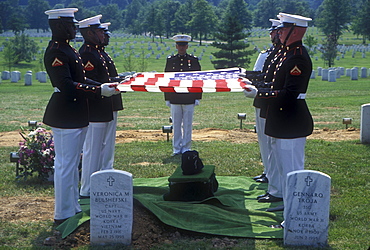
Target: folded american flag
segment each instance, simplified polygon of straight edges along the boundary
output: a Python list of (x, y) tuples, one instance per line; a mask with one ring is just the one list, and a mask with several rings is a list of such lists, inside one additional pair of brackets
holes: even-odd
[(243, 88), (246, 84), (240, 79), (239, 74), (241, 73), (241, 69), (237, 68), (229, 68), (227, 69), (203, 71), (179, 72), (153, 73), (150, 72), (140, 73), (135, 76), (133, 76), (127, 81), (121, 83), (116, 87), (121, 91), (132, 91), (155, 92), (175, 92), (180, 93), (209, 92), (242, 92)]

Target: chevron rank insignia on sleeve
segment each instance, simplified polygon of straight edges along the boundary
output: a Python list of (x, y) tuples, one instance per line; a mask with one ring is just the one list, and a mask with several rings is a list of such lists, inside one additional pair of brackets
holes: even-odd
[(62, 61), (61, 61), (57, 58), (56, 57), (52, 63), (52, 67), (60, 66), (64, 65)]
[(297, 76), (301, 75), (302, 72), (301, 71), (296, 64), (294, 67), (290, 72), (291, 75)]
[(85, 66), (86, 67), (84, 67), (86, 71), (91, 71), (95, 68), (93, 64), (89, 61), (88, 61)]

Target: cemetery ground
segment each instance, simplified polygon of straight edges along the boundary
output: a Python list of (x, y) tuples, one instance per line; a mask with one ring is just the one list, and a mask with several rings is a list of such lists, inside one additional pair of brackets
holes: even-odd
[[(369, 146), (359, 143), (360, 113), (360, 106), (369, 102), (370, 91), (368, 87), (368, 78), (350, 82), (348, 77), (340, 77), (337, 82), (323, 82), (319, 79), (312, 79), (308, 93), (307, 101), (315, 121), (315, 130), (313, 135), (308, 138), (306, 149), (306, 169), (322, 171), (332, 177), (329, 238), (330, 249), (367, 249), (370, 245), (368, 220), (369, 181)], [(45, 106), (51, 93), (49, 83), (36, 83), (31, 86), (25, 86), (21, 83), (2, 82), (0, 86), (1, 114), (0, 119), (1, 161), (2, 173), (0, 177), (1, 215), (0, 245), (10, 248), (39, 248), (75, 247), (83, 249), (90, 248), (88, 239), (88, 225), (83, 226), (65, 240), (61, 241), (53, 226), (53, 187), (51, 183), (40, 183), (31, 178), (27, 181), (15, 179), (15, 164), (9, 162), (9, 153), (18, 150), (17, 142), (22, 139), (18, 134), (22, 125), (27, 130), (27, 120), (41, 121)], [(254, 176), (262, 172), (256, 135), (254, 131), (254, 112), (251, 99), (246, 99), (242, 93), (216, 93), (204, 95), (200, 105), (195, 108), (193, 149), (198, 150), (204, 163), (215, 165), (217, 176)], [(162, 133), (161, 126), (168, 125), (169, 110), (163, 100), (163, 93), (123, 93), (125, 110), (119, 112), (115, 165), (116, 169), (127, 171), (133, 174), (134, 178), (153, 178), (170, 176), (179, 164), (180, 160), (171, 157), (172, 149), (171, 142), (167, 141), (167, 135)], [(210, 249), (216, 247), (223, 249), (283, 249), (283, 240), (251, 239), (214, 236), (182, 231), (165, 225), (135, 202), (133, 249)], [(44, 246), (44, 240), (49, 237), (56, 237), (57, 242), (54, 246)], [(347, 128), (342, 122), (342, 117), (350, 117), (354, 120)], [(237, 113), (246, 113), (248, 118), (241, 123), (237, 118)]]
[[(310, 83), (307, 93), (307, 101), (315, 123), (314, 134), (307, 139), (305, 169), (316, 170), (328, 174), (332, 179), (329, 230), (329, 249), (368, 249), (370, 245), (368, 205), (370, 197), (369, 186), (370, 147), (359, 142), (360, 116), (360, 106), (370, 102), (369, 78), (360, 78), (356, 81), (351, 81), (347, 76), (342, 76), (335, 82), (322, 81), (317, 75)], [(41, 71), (43, 67), (39, 60), (44, 53), (40, 53), (32, 64), (19, 64), (15, 70), (21, 71), (22, 79), (16, 84), (4, 79), (0, 85), (0, 164), (1, 168), (0, 183), (0, 249), (28, 248), (33, 249), (74, 248), (83, 249), (95, 249), (89, 245), (88, 225), (83, 226), (65, 240), (61, 240), (52, 223), (53, 213), (53, 185), (49, 183), (39, 183), (36, 179), (22, 180), (15, 180), (15, 164), (9, 162), (9, 153), (18, 150), (17, 142), (21, 140), (19, 133), (21, 125), (27, 130), (27, 120), (35, 120), (40, 122), (46, 105), (52, 92), (50, 82), (40, 83), (34, 80), (32, 86), (24, 86), (23, 74), (28, 70)], [(206, 93), (200, 105), (195, 108), (194, 121), (194, 137), (193, 149), (198, 150), (204, 163), (215, 165), (217, 176), (255, 176), (262, 172), (256, 135), (254, 131), (254, 110), (251, 99), (246, 99), (242, 93)], [(115, 168), (133, 173), (134, 178), (153, 178), (170, 176), (179, 164), (179, 159), (170, 157), (172, 152), (171, 142), (167, 142), (167, 135), (161, 132), (162, 125), (169, 125), (169, 108), (165, 105), (162, 93), (145, 93), (135, 92), (123, 94), (125, 110), (119, 111)], [(134, 216), (133, 241), (132, 249), (145, 249), (284, 249), (283, 240), (233, 238), (199, 234), (176, 229), (163, 224), (149, 212), (135, 202)], [(147, 50), (149, 38), (144, 44), (133, 42), (139, 38), (129, 37), (123, 38), (113, 37), (108, 51), (112, 56), (119, 48), (120, 54), (114, 59), (119, 72), (123, 72), (123, 53), (121, 47), (142, 46)], [(357, 67), (369, 67), (369, 51), (365, 59), (358, 51), (352, 58), (351, 51), (337, 61), (335, 66), (348, 68)], [(204, 45), (199, 47), (193, 42), (190, 51), (198, 56), (201, 51), (205, 50), (201, 63), (203, 70), (213, 69), (209, 56), (214, 49)], [(269, 47), (268, 33), (265, 31), (249, 39), (261, 50), (264, 46)], [(166, 51), (159, 59), (148, 58), (149, 70), (162, 71), (165, 63)], [(361, 43), (361, 39), (357, 39), (346, 33), (340, 43), (348, 45)], [(313, 59), (314, 69), (324, 66), (319, 54)], [(55, 246), (44, 246), (44, 239), (55, 236), (56, 242)], [(45, 47), (50, 37), (35, 38), (40, 40), (40, 48)], [(344, 117), (352, 118), (352, 124), (347, 127), (341, 122)], [(247, 118), (240, 123), (237, 118), (237, 113), (247, 113)], [(171, 53), (174, 49), (172, 41), (166, 40)], [(314, 28), (312, 34), (318, 36), (320, 43), (322, 36)], [(8, 70), (6, 66), (0, 63), (1, 70)], [(157, 53), (155, 43), (151, 43), (155, 52), (154, 57)], [(252, 65), (258, 53), (251, 59)], [(78, 49), (80, 44), (71, 44)], [(0, 37), (1, 43), (5, 37)]]

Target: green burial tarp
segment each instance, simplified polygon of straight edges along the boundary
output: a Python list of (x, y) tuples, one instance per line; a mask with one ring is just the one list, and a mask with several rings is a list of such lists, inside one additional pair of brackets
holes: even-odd
[[(258, 183), (251, 178), (242, 176), (216, 176), (220, 186), (214, 197), (198, 202), (187, 202), (163, 201), (163, 195), (169, 191), (168, 184), (168, 177), (154, 178), (138, 178), (134, 179), (134, 197), (164, 223), (178, 228), (196, 232), (225, 236), (257, 238), (283, 238), (283, 229), (272, 228), (269, 226), (280, 224), (283, 220), (282, 212), (277, 212), (273, 213), (264, 211), (268, 208), (283, 204), (282, 202), (274, 203), (259, 203), (256, 199), (257, 195), (264, 194), (268, 184)], [(63, 239), (71, 233), (80, 225), (84, 222), (90, 219), (89, 198), (81, 201), (83, 212), (75, 215), (56, 228), (62, 232)]]

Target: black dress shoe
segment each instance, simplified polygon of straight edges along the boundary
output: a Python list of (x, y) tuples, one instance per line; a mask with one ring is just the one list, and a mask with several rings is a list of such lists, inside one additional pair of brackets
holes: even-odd
[(283, 201), (283, 199), (278, 197), (276, 197), (270, 194), (268, 194), (268, 195), (259, 199), (258, 198), (258, 202), (278, 202)]
[(267, 183), (268, 183), (268, 178), (265, 176), (262, 177), (255, 180), (256, 182)]
[(257, 200), (270, 194), (267, 192), (266, 193), (261, 195), (257, 196)]
[(266, 209), (267, 212), (271, 212), (284, 211), (284, 205), (282, 205), (275, 207)]
[(256, 180), (264, 177), (265, 176), (264, 172), (263, 174), (253, 177), (253, 180)]
[(69, 219), (67, 218), (65, 219), (54, 219), (54, 225), (58, 226), (67, 220)]
[(90, 199), (90, 196), (84, 196), (80, 195), (79, 198), (80, 199)]

